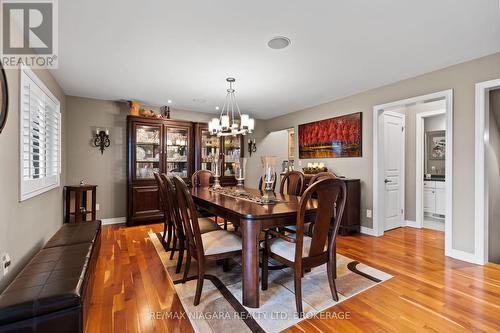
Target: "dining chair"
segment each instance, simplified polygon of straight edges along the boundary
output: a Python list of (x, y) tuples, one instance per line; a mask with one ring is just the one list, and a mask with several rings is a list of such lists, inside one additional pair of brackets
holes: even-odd
[(301, 195), (304, 189), (305, 181), (305, 177), (303, 173), (299, 171), (290, 171), (285, 174), (281, 180), (280, 189), (280, 194), (285, 194), (299, 196)]
[(309, 183), (309, 185), (311, 185), (317, 181), (320, 180), (328, 178), (338, 178), (336, 174), (332, 172), (328, 172), (320, 172), (314, 175), (311, 179)]
[[(337, 176), (332, 172), (320, 172), (311, 177), (311, 178), (308, 185), (309, 186), (320, 180), (324, 179), (333, 178), (337, 178)], [(312, 229), (314, 226), (314, 222), (311, 221), (309, 222), (306, 221), (304, 224), (304, 233), (309, 236), (312, 234)], [(286, 225), (285, 230), (289, 232), (296, 232), (296, 226), (287, 226)]]
[[(259, 184), (258, 186), (259, 190), (264, 191), (265, 191), (265, 185), (266, 185), (264, 181), (264, 176), (261, 176), (259, 180)], [(275, 191), (276, 183), (276, 171), (274, 174), (274, 182), (272, 184), (272, 189), (273, 193)]]
[[(165, 189), (165, 185), (159, 173), (154, 171), (153, 175), (158, 185), (159, 190), (160, 202), (161, 208), (164, 214), (163, 222), (164, 226), (162, 237), (162, 242), (165, 244), (167, 253), (170, 249), (170, 243), (172, 239), (172, 234), (173, 230), (172, 223), (169, 210), (169, 206), (167, 200)], [(165, 241), (166, 235), (167, 237), (167, 241)]]
[(201, 234), (201, 230), (197, 213), (196, 206), (188, 189), (182, 178), (175, 175), (173, 179), (177, 192), (177, 196), (187, 241), (187, 253), (185, 270), (183, 276), (182, 283), (186, 282), (188, 273), (190, 268), (191, 258), (195, 258), (198, 266), (196, 291), (193, 305), (197, 306), (200, 302), (204, 279), (205, 265), (206, 261), (224, 260), (224, 271), (228, 269), (227, 260), (228, 259), (242, 254), (242, 240), (235, 233), (224, 230), (216, 230)]
[(208, 170), (197, 170), (191, 177), (191, 185), (194, 187), (209, 187), (211, 182), (210, 182), (213, 176), (212, 172)]
[[(198, 170), (192, 175), (191, 180), (191, 185), (194, 187), (208, 187), (211, 185), (211, 181), (213, 178), (213, 174), (211, 171), (207, 170)], [(198, 210), (199, 216), (206, 217), (215, 217), (215, 221), (217, 222), (218, 221), (218, 217), (213, 214), (202, 209), (198, 208)], [(227, 230), (227, 227), (228, 223), (226, 219), (224, 219), (224, 230)]]
[[(174, 252), (177, 250), (179, 252), (176, 270), (176, 274), (180, 272), (182, 266), (183, 258), (186, 247), (186, 237), (177, 196), (177, 189), (170, 177), (162, 173), (161, 178), (165, 185), (167, 201), (169, 205), (169, 210), (170, 216), (174, 229), (174, 240), (170, 258), (173, 259)], [(214, 221), (208, 218), (198, 218), (201, 233), (205, 233), (213, 231), (220, 230), (219, 225)]]
[[(269, 257), (293, 269), (294, 273), (294, 283), (296, 306), (299, 316), (303, 316), (301, 281), (304, 271), (326, 263), (328, 279), (333, 300), (338, 301), (338, 295), (335, 282), (336, 276), (336, 248), (335, 243), (346, 200), (346, 184), (340, 180), (327, 178), (314, 183), (308, 188), (300, 198), (296, 224), (297, 230), (296, 234), (284, 235), (273, 230), (266, 231), (262, 264), (262, 290), (266, 290), (268, 286), (268, 265)], [(314, 229), (311, 238), (303, 233), (305, 214), (313, 194), (316, 194), (317, 206)], [(338, 205), (331, 205), (335, 201)], [(275, 237), (269, 240), (270, 235)]]

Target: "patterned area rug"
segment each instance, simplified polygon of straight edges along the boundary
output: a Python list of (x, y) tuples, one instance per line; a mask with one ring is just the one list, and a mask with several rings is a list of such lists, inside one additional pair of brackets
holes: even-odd
[[(183, 273), (175, 274), (175, 268), (177, 261), (177, 254), (170, 260), (170, 253), (166, 253), (161, 242), (161, 234), (149, 233), (150, 237), (164, 266), (174, 283), (175, 289), (188, 316), (196, 332), (279, 332), (307, 318), (316, 317), (323, 318), (320, 312), (337, 304), (392, 277), (388, 274), (338, 254), (337, 259), (337, 276), (336, 283), (339, 295), (339, 303), (333, 300), (330, 291), (325, 265), (313, 268), (311, 272), (305, 274), (302, 280), (303, 307), (305, 313), (304, 318), (300, 318), (296, 315), (293, 275), (293, 271), (289, 268), (269, 271), (269, 283), (268, 290), (260, 292), (260, 308), (256, 309), (244, 307), (241, 303), (242, 291), (240, 258), (231, 259), (231, 271), (223, 273), (222, 266), (208, 261), (200, 304), (196, 308), (193, 304), (196, 285), (196, 263), (193, 259), (189, 276), (194, 278), (183, 284), (179, 282)], [(169, 314), (174, 318), (176, 314)]]

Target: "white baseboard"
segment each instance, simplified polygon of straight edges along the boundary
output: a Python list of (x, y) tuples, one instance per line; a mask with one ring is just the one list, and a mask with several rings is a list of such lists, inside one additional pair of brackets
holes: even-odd
[(115, 218), (101, 219), (102, 225), (120, 224), (122, 224), (126, 223), (126, 217), (117, 217)]
[(416, 221), (406, 220), (405, 221), (405, 226), (408, 227), (417, 228), (421, 228), (421, 227)]
[(362, 226), (360, 228), (360, 233), (372, 236), (377, 236), (374, 229)]
[(452, 258), (471, 263), (480, 265), (484, 265), (484, 262), (482, 262), (476, 257), (474, 253), (470, 253), (465, 251), (454, 249), (449, 250), (451, 251), (447, 251), (446, 256), (452, 257)]

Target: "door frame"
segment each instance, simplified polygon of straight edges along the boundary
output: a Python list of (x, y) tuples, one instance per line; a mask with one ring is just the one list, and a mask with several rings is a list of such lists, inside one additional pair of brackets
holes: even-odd
[(487, 166), (486, 162), (487, 146), (489, 142), (489, 95), (490, 91), (500, 89), (500, 79), (476, 83), (475, 104), (475, 232), (474, 251), (473, 258), (475, 263), (483, 265), (488, 262), (489, 220), (488, 216), (489, 210), (487, 179)]
[(383, 208), (385, 204), (383, 196), (380, 196), (380, 192), (383, 187), (379, 177), (380, 173), (379, 168), (381, 159), (379, 155), (379, 124), (380, 116), (385, 110), (415, 103), (426, 102), (442, 99), (446, 100), (446, 119), (447, 129), (446, 133), (447, 147), (447, 155), (445, 164), (446, 172), (446, 194), (447, 192), (446, 205), (445, 234), (445, 255), (452, 256), (452, 236), (453, 190), (453, 89), (442, 91), (374, 106), (373, 109), (373, 230), (372, 234), (376, 236), (383, 236)]
[[(419, 228), (423, 228), (423, 190), (424, 182), (423, 178), (424, 170), (424, 153), (425, 155), (424, 136), (425, 132), (424, 127), (424, 119), (437, 115), (446, 114), (446, 109), (440, 109), (442, 110), (437, 110), (418, 113), (416, 115), (416, 135), (415, 139), (416, 147), (416, 183), (415, 181), (416, 191), (416, 223), (415, 227)], [(446, 159), (445, 162), (445, 169), (446, 167)], [(445, 221), (445, 228), (446, 226), (446, 219)]]
[[(380, 115), (388, 115), (402, 119), (402, 123), (403, 129), (401, 133), (404, 140), (400, 158), (401, 158), (400, 163), (401, 168), (400, 171), (400, 196), (402, 213), (400, 224), (400, 226), (404, 226), (405, 204), (405, 161), (406, 139), (406, 115), (404, 114), (392, 111), (383, 111)], [(382, 224), (382, 232), (384, 232), (386, 228), (385, 221), (385, 187), (382, 188), (383, 196), (383, 202), (384, 204), (381, 212), (383, 217)], [(385, 178), (384, 171), (384, 161), (385, 153), (380, 161), (379, 170), (380, 174), (378, 175), (382, 178)], [(379, 130), (381, 134), (383, 133), (384, 123), (383, 117), (380, 117)], [(383, 137), (379, 135), (380, 145), (384, 145), (386, 143), (382, 142)]]

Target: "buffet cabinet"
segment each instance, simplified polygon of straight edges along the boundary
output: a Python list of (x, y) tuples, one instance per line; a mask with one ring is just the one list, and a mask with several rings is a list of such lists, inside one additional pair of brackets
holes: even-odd
[(208, 133), (208, 124), (173, 120), (131, 116), (127, 116), (127, 225), (131, 226), (141, 224), (161, 222), (163, 218), (160, 202), (159, 190), (153, 174), (155, 172), (179, 175), (189, 185), (191, 176), (195, 170), (206, 169), (211, 171), (214, 155), (219, 155), (223, 160), (224, 175), (221, 180), (223, 184), (227, 186), (236, 184), (233, 167), (234, 159), (243, 155), (243, 141), (242, 136), (219, 138)]
[(221, 182), (223, 186), (233, 186), (237, 183), (234, 174), (233, 164), (236, 158), (244, 157), (243, 140), (243, 135), (234, 136), (218, 137), (209, 133), (208, 128), (208, 124), (204, 123), (196, 123), (195, 126), (196, 147), (195, 152), (195, 166), (197, 170), (212, 170), (212, 163), (216, 155), (223, 160), (222, 167), (223, 174), (221, 178)]
[[(359, 233), (360, 229), (361, 207), (360, 209), (361, 197), (361, 188), (360, 179), (338, 178), (343, 181), (346, 185), (347, 195), (342, 219), (339, 228), (339, 234), (343, 236), (352, 234)], [(311, 178), (315, 175), (305, 174), (306, 182), (305, 186), (309, 186)]]

